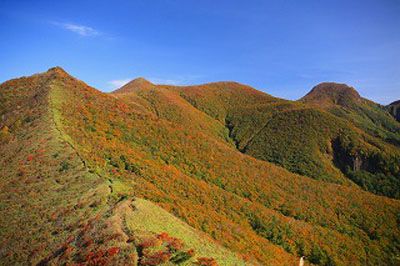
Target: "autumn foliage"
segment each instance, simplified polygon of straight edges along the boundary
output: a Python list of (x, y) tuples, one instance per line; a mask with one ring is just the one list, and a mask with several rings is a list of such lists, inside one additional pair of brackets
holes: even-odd
[[(0, 87), (1, 115), (5, 116), (1, 122), (0, 175), (1, 181), (0, 206), (0, 256), (2, 262), (9, 265), (31, 262), (101, 264), (122, 260), (145, 265), (186, 261), (196, 262), (200, 265), (217, 265), (211, 255), (199, 255), (179, 239), (165, 233), (148, 233), (148, 238), (130, 240), (132, 234), (126, 212), (135, 212), (129, 204), (122, 205), (137, 197), (152, 201), (196, 230), (204, 232), (204, 240), (218, 243), (246, 259), (248, 264), (275, 265), (293, 265), (304, 255), (311, 263), (323, 265), (360, 265), (375, 264), (396, 265), (396, 257), (400, 250), (400, 204), (397, 200), (372, 193), (392, 195), (395, 178), (398, 173), (398, 146), (372, 134), (347, 119), (307, 104), (278, 99), (237, 83), (227, 82), (185, 87), (148, 85), (116, 94), (104, 94), (56, 68), (46, 73), (3, 83)], [(62, 245), (71, 234), (74, 240), (66, 245)], [(365, 164), (358, 167), (357, 155)], [(224, 265), (223, 257), (217, 263)], [(385, 129), (383, 135), (390, 136)]]
[(183, 250), (184, 246), (182, 241), (176, 238), (170, 236), (164, 232), (154, 237), (148, 238), (144, 240), (138, 245), (139, 261), (139, 265), (150, 265), (148, 266), (158, 265), (170, 261), (174, 263), (180, 263), (185, 261), (189, 259), (194, 256), (194, 250), (190, 249), (185, 251)]

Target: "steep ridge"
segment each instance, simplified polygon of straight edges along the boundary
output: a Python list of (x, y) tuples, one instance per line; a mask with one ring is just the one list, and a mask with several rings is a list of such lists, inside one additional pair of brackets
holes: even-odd
[[(62, 130), (65, 122), (60, 105), (64, 95), (58, 84), (72, 78), (60, 68), (52, 68), (48, 72), (30, 77), (12, 80), (0, 85), (1, 120), (0, 151), (0, 175), (1, 179), (0, 200), (0, 262), (5, 265), (22, 264), (45, 265), (49, 264), (116, 265), (135, 265), (157, 259), (179, 261), (183, 263), (194, 262), (196, 257), (208, 255), (222, 263), (227, 262), (237, 265), (244, 264), (235, 254), (219, 246), (183, 222), (160, 231), (135, 228), (141, 226), (135, 223), (126, 224), (134, 217), (149, 208), (158, 214), (154, 217), (147, 217), (147, 222), (153, 224), (160, 219), (172, 220), (167, 212), (150, 203), (133, 197), (134, 185), (131, 180), (116, 180), (112, 175), (96, 170), (80, 153), (73, 139)], [(174, 242), (174, 249), (164, 250), (162, 254), (152, 253), (141, 254), (142, 244), (151, 240), (169, 247)], [(75, 79), (73, 86), (64, 89), (73, 90), (77, 87), (89, 93), (92, 89)], [(182, 235), (190, 242), (188, 246), (173, 235), (182, 230), (189, 233)], [(198, 238), (204, 239), (207, 243), (192, 241)], [(194, 250), (184, 250), (185, 246)]]
[[(310, 261), (317, 264), (331, 264), (345, 265), (347, 259), (356, 264), (363, 264), (361, 257), (379, 258), (362, 248), (368, 241), (375, 238), (373, 230), (367, 233), (367, 238), (356, 244), (359, 233), (354, 234), (354, 226), (359, 229), (369, 231), (370, 226), (362, 225), (354, 220), (376, 217), (366, 213), (353, 220), (350, 213), (342, 215), (342, 211), (350, 211), (346, 206), (353, 206), (354, 196), (366, 197), (365, 201), (357, 203), (359, 207), (356, 212), (362, 211), (364, 204), (387, 199), (362, 192), (354, 186), (339, 186), (295, 175), (266, 162), (260, 161), (239, 153), (230, 142), (222, 141), (195, 129), (188, 129), (190, 125), (174, 122), (174, 117), (160, 119), (158, 115), (154, 122), (148, 119), (145, 126), (136, 119), (134, 123), (135, 127), (148, 129), (131, 131), (135, 138), (130, 141), (147, 146), (153, 160), (158, 161), (159, 165), (146, 166), (150, 161), (136, 161), (137, 172), (143, 179), (152, 182), (151, 189), (143, 191), (147, 198), (160, 202), (163, 207), (172, 210), (174, 214), (215, 237), (234, 250), (241, 251), (251, 246), (249, 253), (268, 265), (283, 264), (281, 259), (271, 263), (271, 256), (276, 258), (278, 253), (270, 252), (268, 245), (258, 246), (263, 238), (293, 254), (310, 254)], [(245, 107), (249, 110), (248, 115), (243, 116), (248, 125), (258, 125), (257, 120), (251, 119), (256, 111), (263, 115), (269, 115), (264, 112), (266, 107), (281, 110), (310, 110), (310, 106), (278, 99), (237, 83), (222, 82), (188, 87), (160, 86), (152, 87), (153, 95), (166, 91), (175, 97), (180, 96), (193, 106), (215, 119), (215, 123), (223, 124), (234, 113), (234, 109)], [(134, 108), (136, 103), (132, 102), (143, 94), (143, 90), (136, 90), (130, 95), (116, 96), (127, 104), (127, 108)], [(222, 217), (215, 213), (203, 216), (205, 205), (211, 210), (216, 210), (227, 215)], [(338, 241), (346, 245), (352, 242), (345, 250), (352, 249), (353, 256), (347, 257), (347, 252), (337, 246)], [(317, 113), (344, 124), (343, 121), (326, 112), (316, 110)], [(261, 239), (256, 237), (244, 225), (246, 219), (251, 228)], [(157, 104), (173, 105), (178, 101), (165, 103), (159, 96)], [(214, 219), (223, 219), (224, 227), (217, 226)], [(165, 193), (162, 197), (161, 192), (155, 197), (150, 190), (159, 190)], [(242, 245), (238, 245), (230, 238), (241, 239)], [(149, 167), (153, 170), (149, 177), (145, 173)], [(152, 97), (147, 102), (151, 107), (154, 102)], [(382, 257), (394, 259), (391, 255), (378, 255)], [(120, 150), (113, 157), (118, 161)], [(337, 201), (344, 203), (337, 210)], [(253, 252), (259, 249), (264, 256)], [(227, 230), (227, 228), (240, 228), (240, 230)], [(356, 137), (360, 131), (354, 128)], [(397, 201), (388, 200), (396, 205)], [(240, 232), (246, 232), (245, 238)], [(235, 113), (238, 120), (240, 113)], [(361, 255), (360, 250), (367, 253)], [(251, 110), (253, 104), (257, 107)], [(321, 245), (314, 245), (317, 241)], [(153, 128), (152, 123), (157, 123)]]
[(85, 166), (77, 155), (75, 151), (58, 131), (49, 107), (50, 82), (57, 75), (62, 74), (62, 69), (55, 68), (43, 75), (37, 75), (27, 78), (17, 79), (1, 84), (2, 119), (1, 124), (4, 132), (4, 128), (9, 128), (2, 137), (1, 154), (1, 213), (1, 261), (6, 264), (25, 263), (36, 264), (49, 254), (53, 253), (69, 241), (69, 237), (77, 235), (79, 231), (90, 218), (88, 206), (96, 193), (107, 191), (107, 186), (101, 185), (102, 181), (97, 176), (86, 171)]

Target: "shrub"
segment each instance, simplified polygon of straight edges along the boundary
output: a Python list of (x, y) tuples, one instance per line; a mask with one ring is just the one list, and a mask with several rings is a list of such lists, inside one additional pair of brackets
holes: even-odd
[(70, 164), (68, 162), (64, 161), (62, 161), (60, 165), (60, 169), (59, 170), (60, 172), (64, 172), (70, 169)]
[(109, 256), (113, 256), (119, 253), (120, 249), (121, 248), (116, 247), (112, 247), (108, 249), (107, 252)]
[(183, 250), (184, 246), (183, 242), (179, 239), (170, 236), (164, 232), (159, 234), (154, 237), (145, 239), (138, 245), (139, 265), (158, 265), (165, 262), (169, 261), (173, 263), (178, 264), (188, 260), (189, 259), (194, 256), (194, 250), (191, 249), (186, 251)]
[(193, 257), (195, 253), (193, 249), (191, 249), (187, 251), (179, 251), (169, 260), (172, 262), (176, 264), (179, 264), (183, 262), (188, 260)]
[(158, 265), (167, 262), (171, 258), (171, 254), (167, 253), (169, 252), (161, 251), (157, 251), (159, 252), (156, 252), (146, 256), (143, 256), (140, 260), (139, 265), (145, 265), (149, 266)]
[(199, 258), (198, 258), (197, 262), (195, 262), (196, 265), (205, 266), (218, 266), (218, 264), (214, 258), (201, 257)]
[(4, 126), (0, 131), (0, 142), (8, 142), (11, 138), (10, 131), (9, 133), (9, 128), (6, 126)]

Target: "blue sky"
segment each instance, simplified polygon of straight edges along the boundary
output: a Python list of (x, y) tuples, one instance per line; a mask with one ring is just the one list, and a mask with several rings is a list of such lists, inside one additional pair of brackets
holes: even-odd
[(16, 77), (44, 71), (53, 66), (60, 66), (73, 75), (102, 91), (109, 91), (128, 80), (142, 76), (157, 83), (196, 84), (213, 81), (232, 80), (245, 83), (275, 96), (291, 99), (297, 99), (304, 95), (315, 85), (323, 81), (343, 82), (355, 87), (363, 96), (384, 104), (400, 99), (400, 0), (310, 1), (228, 1), (194, 0), (88, 1), (0, 0), (0, 82)]

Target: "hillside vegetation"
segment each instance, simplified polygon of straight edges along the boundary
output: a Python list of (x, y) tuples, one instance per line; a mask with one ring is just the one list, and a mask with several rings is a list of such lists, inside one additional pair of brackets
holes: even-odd
[[(282, 100), (237, 83), (224, 82), (188, 87), (158, 86), (143, 80), (136, 80), (114, 94), (105, 94), (70, 76), (60, 68), (54, 68), (45, 73), (3, 83), (0, 88), (1, 116), (1, 160), (0, 259), (3, 264), (24, 263), (58, 264), (65, 263), (99, 264), (164, 265), (179, 264), (218, 265), (297, 265), (300, 256), (306, 256), (306, 263), (320, 265), (397, 265), (400, 248), (400, 201), (376, 195), (365, 190), (396, 197), (397, 188), (389, 187), (388, 192), (378, 185), (398, 182), (398, 169), (391, 169), (397, 162), (398, 148), (340, 117), (307, 103)], [(362, 165), (380, 154), (371, 164), (381, 167), (382, 183), (361, 189), (346, 170), (373, 172)], [(391, 182), (385, 166), (395, 178)], [(386, 163), (386, 157), (394, 159)]]
[[(62, 117), (56, 84), (65, 74), (62, 70), (55, 68), (44, 74), (9, 81), (1, 85), (0, 91), (1, 113), (2, 121), (1, 125), (0, 172), (1, 181), (0, 206), (0, 265), (24, 264), (41, 265), (53, 264), (116, 265), (151, 265), (173, 261), (190, 265), (203, 257), (209, 257), (222, 264), (242, 265), (244, 263), (238, 256), (215, 243), (186, 224), (173, 219), (165, 210), (133, 196), (135, 183), (130, 179), (122, 181), (105, 172), (96, 172), (79, 153), (73, 140), (62, 129)], [(169, 223), (168, 227), (163, 226), (155, 227), (161, 221)], [(149, 254), (140, 253), (145, 243)], [(131, 223), (139, 218), (141, 223)], [(147, 216), (150, 209), (154, 216)], [(166, 250), (160, 250), (161, 245), (165, 246)], [(153, 226), (142, 228), (145, 224)], [(185, 237), (184, 241), (178, 237)], [(173, 249), (168, 247), (173, 244)]]
[(396, 101), (392, 103), (388, 106), (388, 108), (390, 112), (396, 120), (400, 122), (400, 100), (398, 101)]
[[(355, 148), (351, 147), (340, 147), (346, 142), (353, 146), (351, 139), (346, 136), (336, 140), (334, 145), (343, 155), (335, 159), (339, 168), (351, 179), (362, 187), (370, 191), (375, 193), (392, 197), (399, 198), (400, 182), (399, 184), (400, 174), (399, 170), (400, 162), (399, 150), (400, 144), (400, 124), (387, 112), (386, 108), (380, 105), (363, 98), (355, 91), (355, 89), (344, 84), (330, 83), (322, 83), (312, 89), (311, 92), (301, 99), (301, 101), (324, 109), (337, 117), (344, 119), (346, 123), (350, 122), (354, 126), (363, 131), (360, 135), (365, 133), (369, 135), (362, 137), (375, 148), (373, 150), (362, 147)], [(345, 161), (356, 160), (356, 167), (349, 168)]]
[[(180, 95), (194, 106), (217, 120), (229, 130), (229, 136), (234, 142), (238, 150), (253, 157), (277, 164), (295, 173), (334, 183), (350, 185), (354, 182), (364, 189), (374, 193), (396, 198), (400, 198), (400, 150), (395, 143), (400, 136), (399, 131), (400, 124), (393, 119), (385, 110), (370, 102), (372, 111), (363, 113), (357, 106), (366, 100), (361, 99), (356, 91), (347, 87), (335, 93), (330, 92), (326, 95), (324, 90), (315, 89), (300, 102), (293, 102), (276, 98), (240, 84), (226, 82), (209, 84), (201, 86), (175, 87), (158, 86), (156, 90), (178, 91)], [(383, 132), (381, 136), (372, 132), (368, 127), (373, 127), (376, 132)], [(355, 111), (347, 109), (346, 105), (355, 106)], [(337, 115), (337, 109), (341, 111), (349, 115)], [(335, 91), (336, 87), (329, 87), (328, 91)], [(337, 106), (333, 103), (341, 103), (343, 106)], [(332, 110), (328, 107), (333, 105), (336, 109)], [(325, 88), (328, 83), (320, 85)], [(326, 108), (328, 112), (324, 111), (321, 107)]]

